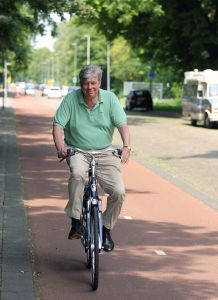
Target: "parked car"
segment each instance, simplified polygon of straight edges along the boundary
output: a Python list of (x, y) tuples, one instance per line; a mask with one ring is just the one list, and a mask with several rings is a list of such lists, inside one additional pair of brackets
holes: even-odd
[(44, 96), (48, 96), (48, 94), (49, 86), (44, 86), (42, 87), (42, 91), (41, 95)]
[(126, 110), (128, 110), (130, 111), (135, 108), (143, 108), (147, 110), (153, 110), (153, 101), (150, 92), (147, 90), (133, 90), (127, 95), (125, 105)]
[(68, 91), (69, 87), (67, 86), (62, 86), (61, 88), (61, 92), (63, 97), (67, 95), (68, 93)]
[(28, 95), (35, 96), (35, 89), (34, 85), (30, 84), (27, 84), (25, 88), (25, 94)]
[(48, 98), (62, 98), (62, 92), (59, 86), (51, 86), (48, 91)]

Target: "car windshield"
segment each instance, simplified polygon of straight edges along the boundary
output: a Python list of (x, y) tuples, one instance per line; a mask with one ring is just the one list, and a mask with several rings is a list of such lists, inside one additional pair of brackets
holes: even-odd
[(210, 84), (209, 88), (209, 92), (210, 96), (218, 96), (218, 83), (213, 83), (215, 84)]
[(143, 90), (138, 90), (140, 91), (135, 91), (135, 92), (137, 96), (141, 96), (145, 94), (144, 93)]

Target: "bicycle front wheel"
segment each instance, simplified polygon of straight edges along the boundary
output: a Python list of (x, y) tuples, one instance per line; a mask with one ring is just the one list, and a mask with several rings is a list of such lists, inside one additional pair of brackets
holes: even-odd
[(98, 228), (98, 209), (95, 205), (92, 209), (91, 218), (91, 252), (91, 264), (92, 284), (92, 289), (95, 290), (98, 288), (99, 274), (99, 247)]

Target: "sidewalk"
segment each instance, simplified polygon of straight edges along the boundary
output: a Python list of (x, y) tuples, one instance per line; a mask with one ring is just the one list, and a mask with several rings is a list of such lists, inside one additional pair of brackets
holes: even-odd
[(3, 111), (0, 107), (0, 192), (0, 216), (1, 228), (0, 232), (1, 236), (0, 240), (1, 270), (0, 276), (1, 284), (1, 300), (31, 300), (35, 299), (31, 264), (31, 258), (28, 237), (28, 233), (22, 193), (22, 186), (20, 170), (16, 136), (14, 117), (12, 109), (7, 105)]

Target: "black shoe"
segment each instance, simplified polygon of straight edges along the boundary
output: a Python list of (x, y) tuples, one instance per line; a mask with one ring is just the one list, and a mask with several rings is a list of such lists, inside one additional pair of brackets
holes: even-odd
[(104, 251), (109, 252), (113, 250), (114, 248), (114, 243), (111, 237), (110, 233), (110, 229), (107, 229), (107, 228), (103, 226), (103, 243)]
[(69, 233), (68, 238), (69, 240), (78, 239), (81, 237), (81, 229), (80, 220), (72, 218), (72, 224), (71, 229)]

